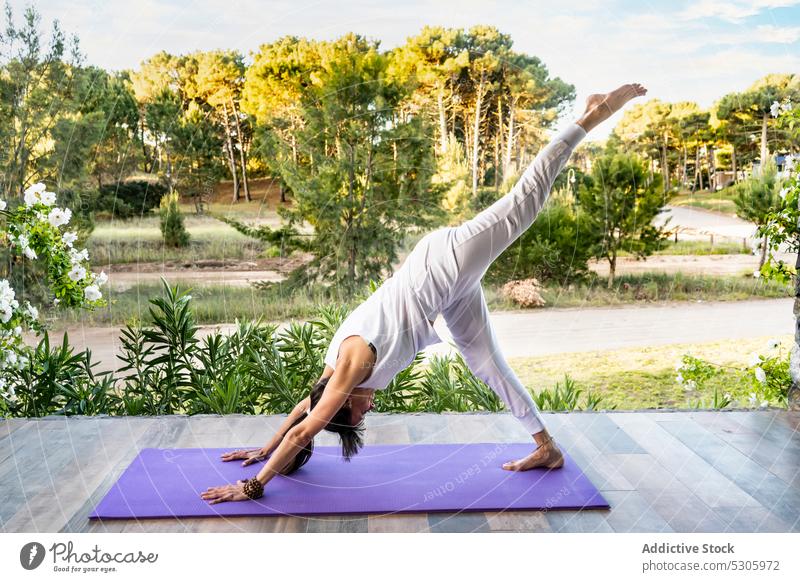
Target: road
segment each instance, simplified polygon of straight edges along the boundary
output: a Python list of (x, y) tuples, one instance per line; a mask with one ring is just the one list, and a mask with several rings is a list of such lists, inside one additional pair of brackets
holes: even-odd
[[(509, 312), (492, 312), (491, 317), (501, 351), (508, 357), (525, 357), (570, 352), (577, 352), (680, 343), (693, 343), (793, 333), (792, 298), (730, 302), (672, 303), (646, 306), (603, 308), (558, 308)], [(68, 330), (70, 343), (77, 351), (89, 346), (95, 361), (99, 361), (98, 371), (108, 370), (120, 365), (115, 355), (119, 352), (119, 328), (72, 327)], [(434, 327), (444, 342), (427, 347), (425, 355), (449, 353), (451, 349), (447, 342), (451, 337), (441, 316), (435, 322)], [(202, 327), (198, 336), (203, 337), (218, 329), (227, 334), (235, 328), (232, 324)], [(55, 333), (51, 338), (51, 344), (60, 345), (62, 333)], [(32, 342), (31, 335), (26, 335), (26, 341)]]

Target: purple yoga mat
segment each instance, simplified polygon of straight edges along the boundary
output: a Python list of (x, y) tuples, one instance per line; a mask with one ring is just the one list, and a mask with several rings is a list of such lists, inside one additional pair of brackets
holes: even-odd
[(241, 461), (221, 462), (220, 455), (235, 448), (193, 449), (143, 449), (93, 511), (89, 519), (172, 518), (223, 516), (357, 514), (377, 514), (411, 512), (437, 512), (609, 508), (608, 503), (566, 452), (563, 468), (551, 470), (539, 468), (523, 472), (512, 472), (501, 469), (503, 462), (523, 457), (532, 451), (531, 443), (491, 443), (483, 444), (368, 445), (348, 463), (342, 460), (339, 447), (317, 447), (310, 461), (291, 476), (276, 476), (267, 486), (261, 499), (210, 505), (198, 495), (208, 488), (255, 476), (263, 464), (241, 467)]

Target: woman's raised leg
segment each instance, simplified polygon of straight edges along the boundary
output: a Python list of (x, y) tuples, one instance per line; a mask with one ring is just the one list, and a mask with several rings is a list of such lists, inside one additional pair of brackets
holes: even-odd
[(647, 89), (636, 83), (623, 85), (607, 94), (593, 94), (587, 98), (586, 109), (582, 117), (562, 130), (550, 143), (541, 150), (511, 191), (472, 218), (453, 229), (454, 254), (459, 270), (459, 278), (464, 277), (459, 287), (467, 288), (481, 279), (491, 263), (531, 225), (546, 201), (555, 179), (566, 163), (574, 149), (590, 130), (609, 117), (631, 99), (645, 94)]

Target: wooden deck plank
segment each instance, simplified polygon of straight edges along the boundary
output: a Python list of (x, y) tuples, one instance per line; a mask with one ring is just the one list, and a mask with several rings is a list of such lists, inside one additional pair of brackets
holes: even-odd
[(573, 414), (565, 416), (571, 426), (585, 434), (601, 453), (645, 453), (644, 449), (640, 446), (611, 419), (609, 413), (597, 413), (595, 414)]
[(523, 532), (552, 532), (552, 528), (547, 518), (547, 511), (500, 511), (496, 512), (484, 512), (490, 531)]
[(442, 512), (428, 514), (428, 520), (431, 533), (465, 533), (486, 532), (490, 531), (489, 525), (485, 514), (481, 512), (461, 512), (455, 513)]
[(726, 532), (755, 533), (783, 533), (792, 531), (792, 525), (765, 508), (761, 507), (745, 507), (741, 508), (727, 507), (719, 507), (712, 509), (726, 525)]
[(610, 533), (615, 532), (607, 520), (611, 513), (611, 510), (606, 510), (592, 509), (590, 510), (575, 511), (569, 510), (551, 510), (545, 513), (552, 532), (589, 533), (599, 533), (603, 532)]
[(674, 531), (667, 521), (654, 509), (649, 501), (639, 491), (608, 491), (603, 493), (611, 506), (606, 517), (607, 522), (616, 533), (627, 532), (670, 532)]
[(368, 516), (362, 516), (344, 515), (340, 516), (333, 515), (331, 516), (316, 516), (307, 518), (307, 526), (306, 531), (309, 533), (366, 533), (368, 530)]
[(422, 513), (414, 514), (398, 514), (372, 515), (368, 516), (368, 532), (373, 533), (426, 533), (430, 531), (427, 514)]
[(660, 465), (658, 461), (650, 455), (632, 454), (610, 455), (617, 460), (620, 470), (634, 486), (645, 502), (664, 519), (674, 531), (689, 532), (718, 532), (725, 531), (726, 524), (699, 498), (695, 495), (673, 474)]
[(17, 429), (25, 425), (28, 419), (14, 418), (7, 418), (5, 419), (0, 419), (0, 449), (3, 445), (2, 440)]
[(187, 417), (157, 417), (145, 418), (137, 419), (145, 424), (140, 436), (136, 438), (121, 457), (112, 465), (108, 466), (100, 483), (88, 497), (85, 502), (73, 515), (60, 531), (65, 532), (115, 532), (124, 531), (127, 525), (126, 520), (89, 520), (88, 516), (94, 508), (116, 482), (124, 471), (143, 448), (167, 448), (177, 441), (188, 424)]
[[(183, 417), (77, 418), (17, 419), (0, 439), (0, 527), (4, 531), (172, 532), (439, 531), (800, 531), (800, 493), (797, 488), (799, 414), (786, 411), (750, 411), (620, 412), (596, 413), (543, 413), (547, 427), (613, 506), (610, 510), (567, 510), (359, 516), (224, 518), (89, 521), (86, 517), (142, 448), (230, 447), (263, 445), (286, 416), (263, 417), (243, 415)], [(515, 418), (507, 414), (369, 415), (366, 436), (368, 444), (396, 444), (422, 442), (526, 442), (531, 438)], [(316, 442), (338, 444), (338, 435), (323, 433)]]
[(97, 418), (67, 425), (70, 436), (71, 447), (61, 453), (69, 458), (64, 467), (54, 475), (52, 482), (46, 483), (44, 490), (28, 498), (27, 504), (8, 520), (7, 525), (12, 531), (27, 532), (58, 532), (83, 504), (85, 498), (90, 495), (103, 479), (105, 475), (131, 447), (131, 443), (140, 436), (144, 429), (143, 423), (119, 423), (111, 419)]
[(552, 427), (551, 434), (559, 445), (580, 467), (596, 488), (602, 492), (616, 490), (631, 491), (634, 487), (619, 470), (616, 463), (610, 461), (608, 455), (602, 453), (590, 436), (574, 427), (567, 417), (551, 422)]
[(760, 503), (745, 492), (734, 482), (723, 475), (690, 448), (665, 429), (663, 423), (654, 421), (659, 417), (633, 414), (615, 414), (610, 417), (646, 450), (667, 471), (677, 479), (709, 507), (734, 507), (753, 506), (760, 507)]
[(791, 525), (793, 531), (800, 531), (800, 511), (800, 492), (718, 436), (706, 430), (693, 421), (687, 419), (679, 422), (664, 423), (664, 427), (724, 475), (734, 482), (744, 491), (758, 501), (767, 509)]

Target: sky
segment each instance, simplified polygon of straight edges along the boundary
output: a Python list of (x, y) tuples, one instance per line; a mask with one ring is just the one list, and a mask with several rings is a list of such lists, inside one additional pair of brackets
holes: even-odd
[[(47, 29), (55, 18), (66, 32), (77, 34), (87, 63), (113, 70), (137, 68), (141, 61), (162, 50), (179, 55), (197, 50), (236, 49), (247, 55), (262, 45), (289, 34), (326, 41), (352, 31), (381, 42), (383, 50), (396, 47), (428, 25), (468, 27), (478, 24), (493, 25), (513, 39), (515, 50), (540, 57), (551, 73), (576, 86), (575, 110), (566, 112), (557, 129), (578, 116), (588, 94), (607, 91), (625, 82), (640, 82), (648, 88), (648, 97), (669, 101), (695, 101), (702, 107), (709, 107), (725, 93), (741, 91), (767, 73), (800, 73), (800, 0), (708, 0), (678, 1), (617, 0), (611, 1), (374, 0), (347, 1), (167, 0), (40, 0), (34, 3)], [(594, 140), (605, 138), (620, 118), (620, 112), (591, 133)], [(29, 2), (12, 0), (10, 4), (18, 21)]]

